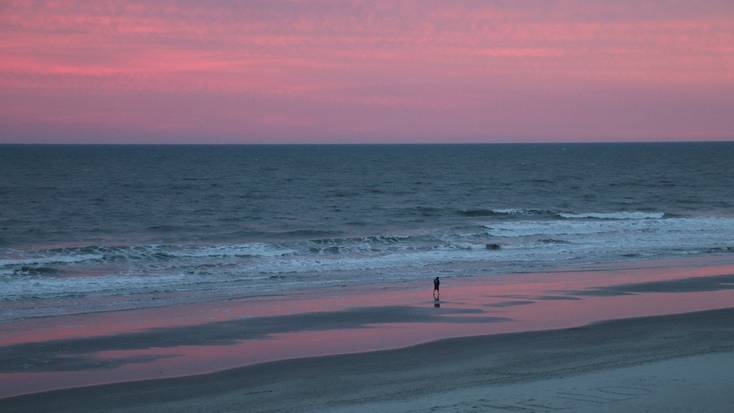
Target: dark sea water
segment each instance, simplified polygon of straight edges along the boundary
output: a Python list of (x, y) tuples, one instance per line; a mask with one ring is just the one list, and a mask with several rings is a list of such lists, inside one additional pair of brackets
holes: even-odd
[[(517, 272), (645, 258), (734, 252), (734, 143), (657, 144), (247, 146), (0, 146), (0, 319), (71, 312), (155, 305), (184, 297), (189, 301), (287, 292), (301, 288), (429, 278)], [(499, 244), (498, 250), (487, 249), (487, 244)]]

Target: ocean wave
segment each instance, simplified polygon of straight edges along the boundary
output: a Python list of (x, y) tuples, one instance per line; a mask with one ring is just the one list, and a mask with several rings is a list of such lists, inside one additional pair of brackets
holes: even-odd
[(572, 219), (623, 220), (646, 219), (660, 219), (672, 216), (663, 212), (631, 211), (601, 212), (563, 212), (551, 209), (515, 208), (481, 208), (479, 209), (463, 209), (457, 211), (457, 214), (468, 217), (489, 217), (512, 218), (543, 218)]
[(440, 243), (440, 240), (430, 236), (386, 235), (372, 235), (374, 236), (331, 238), (324, 238), (308, 240), (306, 246), (309, 252), (317, 254), (360, 254), (386, 252), (404, 250), (418, 249), (422, 246), (432, 246)]
[[(690, 240), (706, 239), (706, 233), (719, 234), (723, 231), (734, 230), (734, 219), (713, 217), (683, 218), (669, 218), (656, 215), (661, 218), (648, 218), (604, 219), (592, 218), (553, 220), (532, 220), (495, 222), (484, 224), (487, 233), (491, 236), (515, 238), (536, 237), (540, 239), (561, 239), (565, 240), (574, 239), (588, 243), (592, 242), (618, 238), (633, 245), (635, 237), (643, 235), (647, 237), (668, 237), (671, 243), (683, 234), (688, 234)], [(687, 238), (677, 242), (687, 242)]]
[(502, 248), (494, 254), (494, 258), (511, 256), (520, 261), (532, 261), (540, 251), (564, 251), (573, 256), (577, 250), (585, 249), (578, 257), (588, 254), (604, 254), (606, 249), (647, 248), (672, 248), (677, 245), (694, 250), (719, 247), (721, 243), (711, 244), (710, 240), (720, 238), (734, 230), (734, 219), (718, 218), (670, 218), (661, 213), (643, 212), (573, 214), (574, 218), (548, 219), (549, 210), (492, 210), (506, 214), (537, 214), (520, 219), (487, 220), (483, 223), (464, 224), (448, 228), (424, 229), (416, 233), (379, 234), (362, 236), (295, 238), (278, 239), (267, 242), (193, 244), (167, 244), (69, 247), (10, 253), (0, 259), (0, 275), (54, 275), (62, 272), (66, 278), (75, 274), (120, 273), (155, 275), (173, 271), (202, 276), (254, 272), (282, 268), (292, 271), (337, 271), (342, 263), (345, 270), (363, 268), (355, 262), (362, 262), (367, 269), (370, 262), (387, 261), (398, 267), (400, 262), (412, 263), (422, 253), (431, 254), (430, 263), (436, 255), (448, 261), (469, 259), (467, 255), (477, 254), (478, 259), (486, 259), (488, 244), (501, 244)]
[(109, 263), (134, 261), (151, 262), (166, 262), (181, 259), (223, 258), (234, 257), (244, 258), (249, 257), (275, 257), (293, 254), (294, 250), (267, 243), (244, 243), (242, 244), (210, 245), (149, 245), (127, 246), (88, 246), (45, 249), (26, 253), (22, 256), (0, 259), (0, 268), (9, 268), (23, 272), (29, 272), (22, 269), (53, 265), (64, 265), (92, 263)]
[(537, 242), (544, 244), (569, 244), (570, 242), (566, 240), (561, 239), (547, 238), (542, 238), (537, 240), (539, 241)]
[(514, 216), (554, 216), (558, 217), (558, 213), (552, 210), (538, 209), (510, 208), (484, 208), (480, 207), (474, 208), (429, 207), (427, 206), (420, 206), (400, 209), (408, 215), (419, 215), (423, 217), (461, 216), (470, 218), (473, 217), (489, 217), (508, 218)]
[(64, 255), (44, 256), (40, 256), (17, 258), (12, 258), (0, 259), (0, 267), (31, 266), (37, 265), (60, 264), (64, 264), (79, 263), (87, 261), (104, 259), (102, 254), (77, 254), (75, 255)]
[(23, 266), (18, 268), (13, 271), (13, 275), (41, 275), (39, 276), (48, 275), (54, 275), (62, 272), (58, 269), (53, 267), (45, 266)]
[(244, 244), (225, 245), (207, 246), (201, 246), (186, 248), (180, 248), (167, 253), (175, 257), (273, 257), (289, 255), (297, 252), (292, 249), (280, 247), (276, 245), (265, 243), (248, 243)]
[(265, 233), (266, 237), (269, 235), (276, 238), (290, 239), (288, 238), (302, 238), (321, 237), (336, 236), (342, 233), (340, 231), (328, 230), (300, 229), (295, 230), (277, 232)]
[(724, 246), (720, 247), (713, 247), (706, 250), (704, 251), (707, 253), (714, 253), (712, 254), (721, 253), (734, 253), (734, 246)]
[(497, 209), (491, 208), (480, 208), (476, 209), (462, 209), (457, 211), (457, 214), (468, 217), (519, 217), (526, 216), (543, 217), (541, 216), (550, 217), (560, 217), (559, 213), (553, 210), (539, 209), (509, 208), (501, 208)]
[(140, 275), (116, 275), (108, 275), (103, 278), (97, 277), (57, 277), (35, 278), (30, 284), (21, 277), (3, 281), (4, 292), (0, 297), (0, 301), (15, 301), (29, 299), (81, 297), (88, 294), (103, 295), (112, 295), (182, 291), (194, 282), (182, 274), (161, 274), (154, 278)]
[(629, 220), (652, 219), (661, 219), (667, 216), (664, 212), (653, 212), (631, 211), (622, 211), (620, 212), (598, 212), (576, 213), (558, 213), (559, 216), (565, 219), (588, 219), (611, 220)]

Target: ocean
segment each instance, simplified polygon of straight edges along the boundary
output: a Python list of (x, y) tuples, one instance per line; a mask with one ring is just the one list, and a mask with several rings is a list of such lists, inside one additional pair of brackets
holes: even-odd
[(640, 259), (734, 253), (734, 143), (639, 143), (629, 144), (421, 145), (250, 145), (235, 146), (135, 145), (0, 145), (0, 320), (243, 297), (300, 292), (315, 287), (354, 286), (425, 279), (430, 290), (430, 278), (505, 274), (594, 265)]

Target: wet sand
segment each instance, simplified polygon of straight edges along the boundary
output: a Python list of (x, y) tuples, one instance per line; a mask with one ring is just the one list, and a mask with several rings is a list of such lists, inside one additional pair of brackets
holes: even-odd
[[(734, 363), (734, 295), (734, 265), (687, 260), (670, 263), (643, 263), (631, 268), (518, 275), (450, 281), (439, 307), (421, 285), (383, 286), (371, 292), (328, 290), (316, 295), (276, 297), (176, 307), (26, 320), (5, 325), (0, 340), (0, 411), (321, 411), (332, 409), (354, 411), (557, 411), (646, 411), (640, 406), (653, 406), (650, 411), (675, 411), (680, 406), (697, 411), (731, 411), (734, 395), (729, 373)], [(692, 402), (700, 399), (713, 404), (702, 407)]]
[(730, 411), (734, 403), (734, 385), (730, 372), (734, 364), (734, 309), (611, 321), (578, 328), (451, 339), (395, 350), (292, 360), (261, 364), (207, 375), (126, 383), (50, 392), (2, 400), (0, 406), (4, 412), (49, 411), (171, 412), (274, 411), (466, 411), (476, 407), (484, 411), (698, 411), (719, 412)]

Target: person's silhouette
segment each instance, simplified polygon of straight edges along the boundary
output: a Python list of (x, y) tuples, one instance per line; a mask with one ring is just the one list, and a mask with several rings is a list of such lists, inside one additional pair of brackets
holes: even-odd
[(440, 282), (439, 277), (436, 277), (433, 281), (434, 285), (433, 294), (434, 300), (439, 300), (440, 296), (440, 290), (439, 292)]

